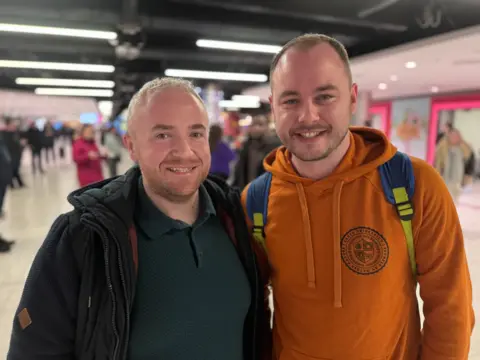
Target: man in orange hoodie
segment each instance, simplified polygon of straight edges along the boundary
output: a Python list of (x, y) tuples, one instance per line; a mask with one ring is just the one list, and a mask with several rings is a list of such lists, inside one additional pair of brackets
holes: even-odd
[[(338, 41), (323, 35), (304, 35), (289, 42), (274, 59), (271, 68), (271, 104), (278, 134), (284, 146), (271, 153), (264, 161), (265, 170), (273, 174), (268, 201), (268, 218), (264, 230), (265, 246), (270, 266), (274, 301), (273, 358), (279, 360), (337, 359), (342, 360), (462, 360), (467, 359), (474, 320), (471, 284), (461, 228), (454, 204), (440, 175), (424, 161), (411, 157), (416, 188), (412, 200), (415, 211), (412, 221), (417, 277), (412, 276), (404, 231), (395, 207), (386, 201), (378, 168), (392, 158), (397, 150), (381, 132), (365, 128), (348, 128), (357, 103), (357, 85), (353, 84), (346, 50)], [(424, 304), (425, 321), (422, 331), (416, 293), (417, 281)], [(246, 205), (248, 188), (243, 191), (243, 201)]]

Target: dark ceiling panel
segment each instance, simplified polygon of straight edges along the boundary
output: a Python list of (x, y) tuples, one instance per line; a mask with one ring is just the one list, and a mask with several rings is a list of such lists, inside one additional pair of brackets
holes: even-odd
[[(293, 38), (307, 32), (316, 32), (332, 35), (344, 43), (353, 57), (418, 39), (479, 23), (480, 0), (276, 0), (0, 0), (0, 22), (117, 31), (120, 37), (117, 42), (0, 33), (0, 58), (7, 59), (114, 64), (117, 70), (114, 74), (86, 73), (9, 69), (0, 69), (0, 86), (16, 88), (14, 78), (21, 75), (54, 77), (111, 78), (117, 82), (115, 98), (125, 103), (133, 91), (152, 78), (162, 76), (167, 67), (204, 70), (259, 73), (267, 74), (273, 54), (264, 54), (196, 48), (195, 42), (200, 38), (282, 45)], [(239, 82), (221, 82), (227, 94), (233, 94), (252, 84)], [(206, 80), (198, 80), (196, 84), (206, 84)], [(440, 12), (440, 20), (435, 19)]]

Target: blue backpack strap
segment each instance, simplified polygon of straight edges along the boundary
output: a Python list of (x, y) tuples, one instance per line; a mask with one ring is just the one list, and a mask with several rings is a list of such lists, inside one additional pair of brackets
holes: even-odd
[(410, 262), (413, 275), (417, 276), (417, 266), (415, 256), (415, 250), (413, 234), (412, 221), (414, 214), (414, 209), (411, 200), (414, 194), (415, 188), (415, 178), (412, 164), (409, 156), (398, 151), (390, 160), (379, 167), (382, 185), (387, 201), (396, 207), (405, 235)]
[(256, 241), (258, 242), (266, 249), (264, 228), (267, 222), (268, 200), (272, 178), (272, 174), (270, 172), (266, 172), (251, 182), (247, 191), (246, 206), (248, 215), (253, 225), (253, 235)]

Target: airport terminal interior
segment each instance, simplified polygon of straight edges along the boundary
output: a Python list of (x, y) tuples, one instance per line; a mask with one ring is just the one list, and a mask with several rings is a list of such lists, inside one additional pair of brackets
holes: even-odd
[[(134, 165), (123, 142), (127, 130), (128, 106), (133, 95), (148, 81), (161, 77), (183, 78), (192, 82), (194, 90), (204, 103), (211, 127), (210, 136), (214, 133), (225, 154), (215, 156), (227, 159), (222, 171), (210, 171), (241, 189), (261, 174), (259, 166), (249, 166), (254, 160), (259, 162), (282, 143), (276, 132), (276, 119), (270, 104), (270, 65), (273, 58), (289, 40), (307, 33), (325, 34), (341, 42), (349, 53), (352, 79), (358, 86), (357, 107), (349, 125), (374, 129), (384, 134), (399, 151), (423, 160), (440, 172), (450, 191), (461, 223), (473, 290), (473, 309), (480, 318), (480, 16), (480, 0), (339, 0), (335, 2), (299, 0), (243, 0), (233, 1), (197, 0), (1, 0), (0, 5), (0, 155), (5, 151), (7, 162), (0, 161), (0, 186), (6, 189), (0, 209), (0, 359), (6, 358), (20, 297), (33, 260), (56, 218), (73, 208), (66, 199), (69, 193), (86, 185), (122, 174)], [(480, 331), (477, 325), (471, 337), (470, 360), (480, 360)], [(86, 170), (78, 152), (79, 146), (87, 146), (88, 160), (98, 165), (98, 172)], [(5, 173), (11, 174), (7, 183), (2, 183)], [(418, 293), (421, 314), (422, 302)]]

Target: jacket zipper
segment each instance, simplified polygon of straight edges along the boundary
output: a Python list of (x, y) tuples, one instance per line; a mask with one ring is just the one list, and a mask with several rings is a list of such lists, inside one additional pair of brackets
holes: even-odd
[(113, 356), (113, 360), (117, 359), (117, 353), (119, 348), (120, 342), (120, 338), (116, 324), (116, 302), (113, 290), (113, 285), (111, 279), (109, 266), (108, 249), (109, 251), (108, 243), (108, 239), (105, 235), (103, 230), (95, 223), (89, 220), (85, 219), (85, 223), (91, 226), (100, 236), (102, 238), (104, 254), (107, 283), (108, 289), (111, 296), (112, 302), (112, 327), (115, 338), (115, 344)]

